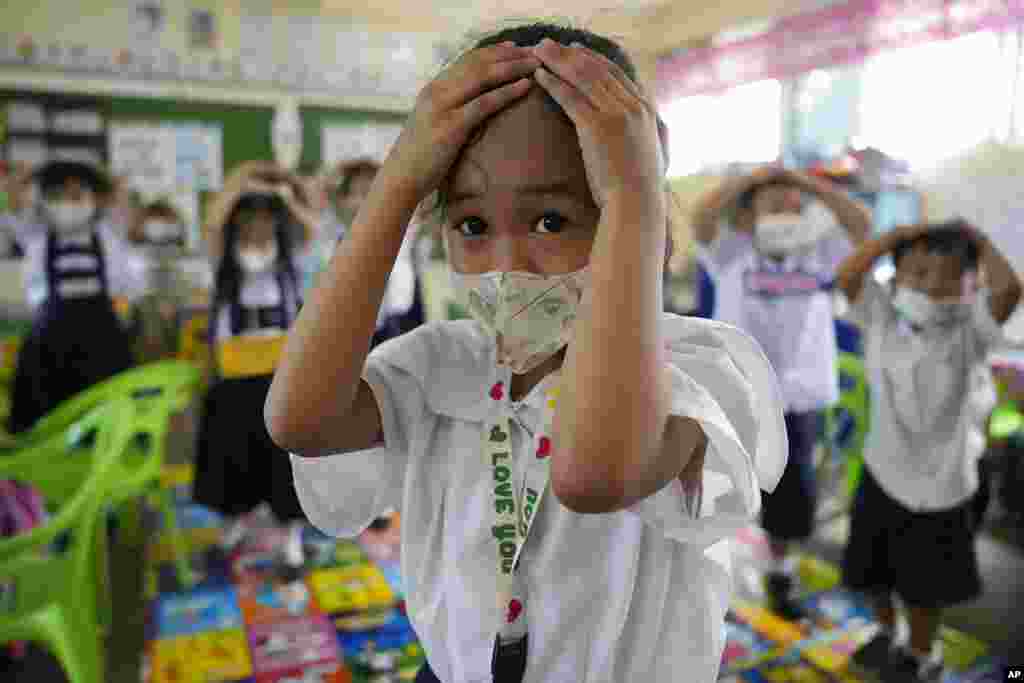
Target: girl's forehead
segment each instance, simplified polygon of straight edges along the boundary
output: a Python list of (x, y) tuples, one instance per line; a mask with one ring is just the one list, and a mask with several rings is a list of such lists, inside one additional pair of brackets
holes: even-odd
[(456, 194), (464, 191), (481, 192), (493, 186), (518, 186), (528, 183), (579, 181), (586, 187), (586, 175), (577, 135), (571, 122), (544, 102), (539, 93), (535, 93), (493, 117), (463, 151), (449, 176), (450, 187)]

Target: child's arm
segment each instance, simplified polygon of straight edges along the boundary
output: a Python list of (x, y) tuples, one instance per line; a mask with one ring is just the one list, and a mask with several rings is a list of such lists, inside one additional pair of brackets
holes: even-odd
[(971, 234), (978, 247), (980, 261), (990, 294), (989, 305), (993, 318), (1000, 324), (1005, 323), (1013, 313), (1019, 303), (1022, 293), (1022, 282), (1012, 266), (986, 235), (972, 227)]
[(538, 70), (538, 83), (559, 102), (576, 126), (592, 194), (602, 213), (590, 256), (589, 282), (566, 354), (555, 418), (555, 445), (551, 466), (552, 490), (564, 506), (581, 513), (603, 513), (624, 509), (658, 491), (683, 472), (689, 462), (703, 451), (704, 433), (695, 419), (669, 417), (672, 393), (662, 326), (663, 277), (667, 207), (662, 184), (666, 165), (660, 152), (656, 111), (638, 87), (608, 60), (584, 48), (566, 47), (545, 40), (535, 50), (550, 71)]
[(854, 246), (862, 244), (870, 237), (872, 221), (870, 211), (860, 202), (852, 198), (846, 193), (827, 182), (805, 173), (786, 170), (781, 172), (780, 176), (806, 192), (815, 196), (832, 212)]
[(922, 225), (900, 226), (877, 237), (866, 241), (840, 265), (836, 277), (836, 285), (844, 294), (850, 303), (855, 303), (859, 300), (865, 277), (871, 272), (877, 259), (890, 252), (901, 242), (911, 240), (926, 231), (926, 226)]
[(718, 236), (720, 221), (724, 212), (738, 200), (747, 191), (764, 180), (770, 172), (770, 169), (760, 169), (752, 174), (724, 180), (718, 187), (704, 195), (699, 201), (693, 213), (693, 228), (696, 239), (702, 244), (707, 245), (713, 243)]
[(421, 92), (413, 113), (374, 183), (347, 237), (338, 248), (291, 329), (265, 405), (265, 418), (270, 435), (283, 449), (307, 456), (367, 449), (379, 444), (382, 427), (380, 409), (369, 385), (361, 377), (385, 289), (409, 223), (419, 202), (437, 187), (448, 172), (471, 132), (484, 120), (527, 94), (532, 83), (527, 78), (540, 64), (530, 51), (508, 43), (469, 52)]

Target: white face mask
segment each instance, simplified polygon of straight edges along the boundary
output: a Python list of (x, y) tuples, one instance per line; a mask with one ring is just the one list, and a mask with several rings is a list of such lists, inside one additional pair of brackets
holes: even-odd
[(942, 300), (936, 300), (926, 294), (911, 288), (896, 286), (892, 303), (898, 314), (913, 325), (921, 328), (951, 324), (961, 319), (965, 315), (968, 304), (961, 298)]
[(95, 205), (90, 202), (70, 202), (62, 200), (46, 202), (45, 209), (48, 216), (58, 231), (65, 233), (73, 233), (90, 227), (92, 219), (95, 213)]
[(464, 274), (451, 270), (452, 284), (460, 301), (467, 307), (472, 317), (485, 327), (497, 340), (498, 362), (509, 366), (513, 373), (522, 374), (531, 371), (558, 352), (569, 342), (580, 302), (587, 283), (587, 269), (582, 270), (560, 275), (546, 276), (523, 272), (492, 272), (481, 274)]
[(759, 251), (768, 254), (787, 254), (810, 246), (818, 242), (822, 236), (821, 224), (817, 221), (813, 221), (801, 214), (786, 213), (762, 216), (757, 221), (755, 229), (755, 243)]
[(166, 243), (175, 241), (181, 239), (181, 228), (177, 223), (168, 221), (154, 220), (149, 220), (144, 223), (143, 230), (144, 236), (149, 242), (158, 243)]
[(239, 247), (236, 251), (236, 256), (241, 267), (245, 272), (254, 274), (264, 272), (271, 268), (276, 262), (278, 258), (278, 248), (276, 243), (272, 242), (268, 246), (260, 248), (246, 247)]

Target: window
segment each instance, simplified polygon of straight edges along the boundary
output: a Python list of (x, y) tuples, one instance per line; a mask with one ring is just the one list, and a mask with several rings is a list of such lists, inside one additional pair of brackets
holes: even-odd
[(782, 86), (777, 80), (765, 80), (737, 87), (719, 95), (680, 98), (662, 107), (661, 115), (669, 129), (670, 149), (669, 177), (678, 177), (736, 162), (751, 163), (775, 161), (780, 155), (782, 140)]
[(1005, 139), (1010, 129), (1013, 71), (1005, 34), (985, 31), (950, 40), (887, 52), (871, 59), (864, 65), (858, 143), (875, 147), (890, 155), (910, 162), (914, 170), (927, 170), (970, 149), (987, 138)]

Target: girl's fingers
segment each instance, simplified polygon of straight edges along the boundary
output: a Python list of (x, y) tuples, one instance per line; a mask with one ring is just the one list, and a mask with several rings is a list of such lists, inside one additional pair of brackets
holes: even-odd
[(619, 89), (617, 83), (607, 74), (607, 70), (598, 62), (586, 58), (584, 50), (564, 46), (547, 38), (536, 47), (536, 53), (550, 71), (585, 95), (596, 108), (603, 109), (622, 102), (622, 97), (614, 95), (609, 86)]
[(484, 93), (467, 103), (456, 111), (457, 123), (458, 128), (463, 131), (469, 131), (476, 127), (485, 120), (503, 109), (511, 103), (521, 98), (530, 91), (533, 82), (528, 78), (520, 78), (520, 79)]
[(528, 49), (504, 44), (472, 51), (461, 60), (436, 82), (438, 98), (437, 104), (442, 111), (450, 110), (464, 105), (488, 90), (504, 85), (529, 75), (540, 65), (540, 60)]
[(589, 49), (585, 46), (579, 43), (573, 43), (573, 46), (583, 51), (584, 55), (601, 63), (612, 75), (621, 86), (633, 96), (646, 102), (650, 101), (643, 87), (628, 76), (620, 66), (601, 53)]
[(594, 110), (594, 106), (588, 98), (575, 87), (558, 76), (543, 68), (536, 70), (535, 77), (538, 83), (562, 108), (578, 128)]

